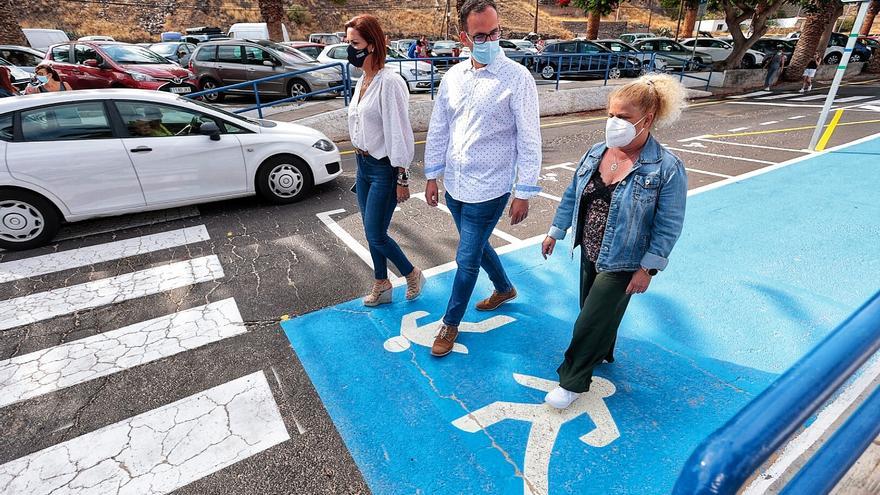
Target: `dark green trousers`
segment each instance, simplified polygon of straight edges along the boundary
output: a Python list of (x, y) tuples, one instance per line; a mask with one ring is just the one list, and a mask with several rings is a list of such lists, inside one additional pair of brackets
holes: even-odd
[(575, 323), (571, 342), (565, 353), (564, 360), (557, 370), (560, 380), (560, 386), (567, 390), (580, 393), (589, 390), (594, 367), (604, 361), (613, 362), (613, 355), (618, 329), (631, 296), (625, 292), (634, 272), (607, 272), (597, 273), (594, 263), (582, 256), (580, 281), (581, 285), (580, 295), (581, 311)]

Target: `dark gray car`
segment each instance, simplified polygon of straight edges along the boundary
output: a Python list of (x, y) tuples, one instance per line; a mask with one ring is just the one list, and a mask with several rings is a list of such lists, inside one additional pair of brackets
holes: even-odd
[[(269, 41), (230, 40), (199, 44), (191, 59), (191, 65), (202, 91), (264, 78), (279, 74), (307, 69), (313, 69), (322, 65), (296, 49)], [(341, 68), (331, 67), (316, 70), (259, 84), (258, 89), (260, 95), (293, 97), (342, 85), (343, 81)], [(252, 94), (253, 90), (251, 86), (229, 90), (229, 94)], [(218, 102), (224, 100), (224, 92), (204, 96), (210, 102)]]

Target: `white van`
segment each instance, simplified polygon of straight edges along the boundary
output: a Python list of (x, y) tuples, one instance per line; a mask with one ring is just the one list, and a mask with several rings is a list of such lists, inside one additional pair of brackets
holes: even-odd
[(50, 45), (61, 43), (69, 42), (70, 40), (67, 34), (63, 31), (56, 29), (22, 29), (30, 47), (45, 52)]
[[(269, 40), (269, 33), (267, 23), (236, 23), (231, 26), (228, 33), (228, 37), (234, 39), (265, 40)], [(288, 31), (285, 24), (281, 24), (283, 39), (285, 42), (290, 41)]]

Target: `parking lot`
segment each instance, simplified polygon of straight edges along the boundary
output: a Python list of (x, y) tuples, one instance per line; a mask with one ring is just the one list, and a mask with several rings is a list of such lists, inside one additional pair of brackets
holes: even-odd
[[(0, 254), (0, 375), (19, 377), (15, 389), (0, 389), (0, 424), (7, 426), (0, 440), (0, 488), (20, 476), (31, 463), (42, 463), (43, 471), (31, 470), (33, 493), (47, 493), (56, 488), (98, 484), (119, 472), (143, 493), (319, 493), (364, 493), (368, 487), (279, 323), (362, 296), (372, 283), (369, 256), (352, 186), (356, 167), (350, 146), (342, 142), (344, 174), (334, 182), (316, 188), (312, 197), (291, 206), (270, 206), (250, 198), (68, 225), (54, 245), (26, 252)], [(811, 94), (779, 90), (695, 102), (673, 128), (657, 130), (656, 137), (686, 162), (690, 190), (719, 187), (727, 181), (804, 157), (826, 88), (818, 86)], [(529, 218), (514, 227), (503, 217), (491, 242), (505, 253), (528, 248), (540, 259), (538, 248), (583, 152), (603, 138), (605, 116), (595, 113), (542, 118), (544, 152), (541, 195), (531, 201)], [(414, 165), (413, 199), (400, 206), (390, 232), (416, 265), (434, 275), (450, 269), (458, 238), (451, 218), (443, 208), (431, 208), (424, 202), (421, 162)], [(834, 106), (846, 108), (827, 146), (832, 147), (880, 133), (880, 82), (873, 80), (843, 86)], [(342, 359), (351, 349), (326, 349), (326, 360)], [(416, 161), (422, 159), (424, 135), (417, 135)], [(258, 418), (249, 427), (241, 418)], [(90, 361), (96, 348), (105, 353)], [(65, 375), (56, 366), (66, 362)], [(325, 331), (346, 332), (344, 326)]]

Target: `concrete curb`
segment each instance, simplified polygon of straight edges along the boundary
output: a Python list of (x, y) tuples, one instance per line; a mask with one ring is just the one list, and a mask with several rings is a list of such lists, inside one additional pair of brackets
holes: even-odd
[[(613, 91), (616, 86), (579, 88), (555, 91), (539, 92), (539, 104), (541, 117), (561, 115), (591, 111), (605, 108), (609, 94)], [(347, 119), (347, 107), (321, 114), (293, 121), (294, 122), (320, 131), (333, 141), (345, 141), (349, 139)], [(428, 130), (428, 126), (433, 108), (434, 101), (417, 101), (410, 103), (409, 111), (411, 124), (414, 132), (424, 132)], [(699, 98), (711, 96), (710, 92), (688, 89), (688, 98)]]

